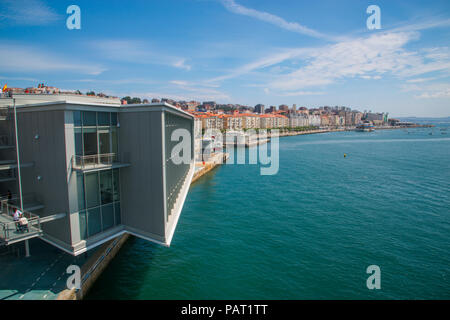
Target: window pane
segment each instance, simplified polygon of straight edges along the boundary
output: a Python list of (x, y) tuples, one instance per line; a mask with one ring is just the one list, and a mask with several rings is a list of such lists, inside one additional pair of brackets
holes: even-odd
[(110, 126), (110, 113), (106, 112), (98, 112), (98, 125), (101, 126)]
[(83, 148), (82, 133), (81, 128), (76, 128), (74, 129), (75, 147), (75, 155), (83, 156)]
[(81, 173), (77, 173), (77, 188), (78, 206), (78, 210), (76, 211), (84, 210), (85, 208), (85, 195), (84, 182), (84, 178), (82, 174)]
[(101, 203), (103, 204), (107, 204), (113, 202), (113, 191), (112, 174), (112, 170), (107, 170), (105, 171), (101, 171), (100, 174), (100, 183)]
[(74, 126), (81, 126), (82, 123), (81, 118), (81, 111), (74, 111), (73, 114)]
[(81, 240), (85, 240), (87, 237), (87, 231), (86, 214), (86, 210), (85, 212), (84, 210), (79, 212), (79, 220), (80, 234), (80, 238)]
[[(99, 149), (99, 154), (108, 154), (111, 152), (110, 147), (110, 133), (109, 128), (107, 129), (102, 129), (98, 131)], [(103, 160), (104, 161), (108, 159)]]
[(99, 194), (98, 177), (97, 172), (93, 172), (95, 173), (88, 173), (85, 175), (86, 193), (87, 207), (90, 208), (101, 205), (100, 204), (99, 198)]
[(116, 155), (117, 155), (118, 151), (118, 144), (117, 129), (116, 127), (112, 127), (111, 130), (111, 137), (112, 141), (111, 152), (112, 153)]
[(90, 237), (100, 232), (101, 232), (101, 223), (100, 208), (94, 208), (96, 209), (92, 209), (88, 210), (88, 236)]
[(120, 201), (119, 183), (119, 169), (114, 169), (113, 172), (113, 197), (114, 201)]
[(114, 226), (114, 215), (113, 204), (109, 204), (101, 207), (102, 213), (102, 217), (103, 231), (110, 228)]
[(83, 111), (83, 126), (96, 126), (96, 112)]
[(112, 126), (116, 126), (118, 121), (117, 118), (117, 113), (111, 113), (111, 124)]
[(85, 128), (83, 129), (84, 147), (84, 155), (94, 155), (98, 154), (97, 145), (98, 147), (97, 138), (97, 132), (95, 128)]
[(114, 208), (115, 220), (115, 224), (117, 225), (121, 224), (121, 217), (120, 206), (120, 202), (116, 202), (115, 204), (114, 202)]

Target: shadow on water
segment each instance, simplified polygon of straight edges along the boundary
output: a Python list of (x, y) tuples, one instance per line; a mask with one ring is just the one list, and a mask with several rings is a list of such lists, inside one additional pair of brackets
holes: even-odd
[[(156, 253), (163, 248), (157, 245), (133, 236), (130, 236), (118, 253), (99, 277), (85, 298), (86, 300), (111, 299), (129, 299), (138, 295), (144, 283), (145, 276), (151, 269), (151, 264), (148, 262), (153, 260)], [(113, 286), (110, 284), (112, 278), (115, 282)], [(133, 280), (129, 282), (130, 274)]]

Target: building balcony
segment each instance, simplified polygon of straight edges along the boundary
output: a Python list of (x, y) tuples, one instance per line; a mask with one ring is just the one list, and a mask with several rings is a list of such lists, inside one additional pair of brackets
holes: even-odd
[(117, 154), (113, 153), (108, 153), (106, 154), (99, 154), (82, 156), (74, 155), (72, 158), (72, 169), (79, 171), (91, 171), (103, 169), (126, 167), (130, 165), (119, 161)]
[(36, 237), (40, 237), (43, 233), (41, 227), (40, 217), (37, 215), (23, 209), (23, 216), (27, 218), (28, 222), (27, 227), (19, 227), (17, 222), (14, 221), (12, 215), (17, 207), (11, 204), (6, 200), (1, 200), (0, 225), (0, 245), (9, 245), (18, 242), (30, 239)]

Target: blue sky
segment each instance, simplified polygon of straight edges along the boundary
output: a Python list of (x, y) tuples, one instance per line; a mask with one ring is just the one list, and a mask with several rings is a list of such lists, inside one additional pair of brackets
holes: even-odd
[[(196, 0), (132, 1), (89, 1), (1, 0), (0, 5), (0, 84), (7, 83), (9, 87), (36, 86), (41, 82), (64, 89), (101, 92), (119, 96), (162, 97), (187, 100), (214, 100), (221, 103), (280, 105), (285, 104), (312, 107), (324, 105), (344, 105), (362, 110), (387, 111), (392, 116), (450, 116), (450, 1), (365, 1), (359, 0), (337, 1)], [(66, 25), (66, 9), (71, 3), (81, 7), (81, 30), (67, 30)], [(373, 3), (381, 8), (381, 30), (368, 30), (366, 8)]]

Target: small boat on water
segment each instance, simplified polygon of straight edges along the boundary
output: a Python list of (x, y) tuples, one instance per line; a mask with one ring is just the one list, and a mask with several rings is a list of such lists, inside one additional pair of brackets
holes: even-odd
[(375, 130), (374, 127), (374, 125), (369, 121), (364, 121), (364, 122), (356, 126), (356, 131), (363, 132), (371, 132)]

